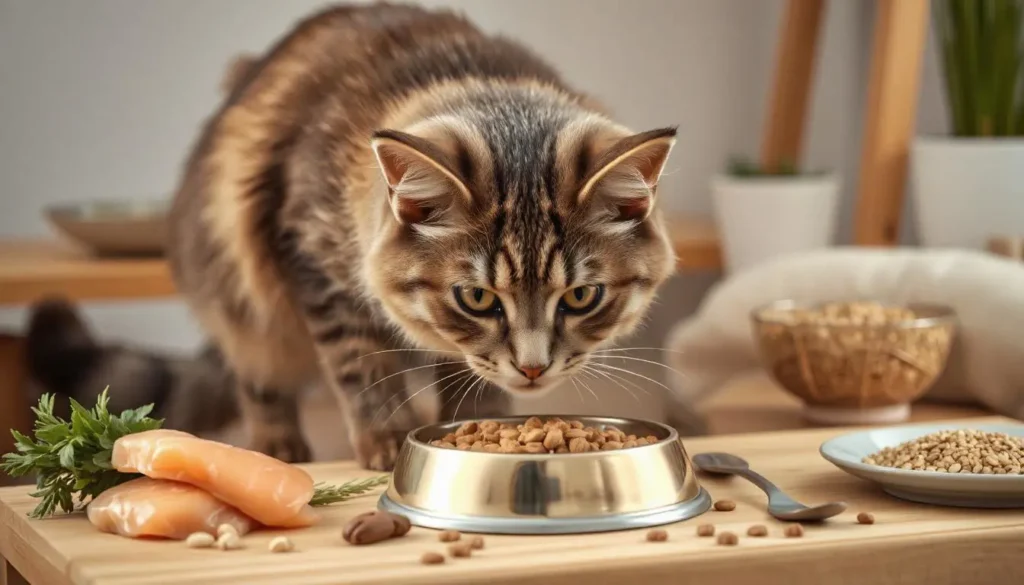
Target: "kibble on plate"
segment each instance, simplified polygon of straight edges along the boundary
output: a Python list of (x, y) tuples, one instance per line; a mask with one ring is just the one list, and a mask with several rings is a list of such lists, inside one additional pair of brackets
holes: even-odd
[(556, 417), (543, 421), (537, 417), (532, 417), (518, 425), (493, 421), (470, 421), (462, 424), (455, 432), (430, 442), (432, 446), (443, 448), (498, 453), (560, 454), (627, 449), (657, 443), (659, 439), (652, 435), (644, 437), (626, 433), (612, 426), (599, 427), (588, 427), (578, 420), (566, 420)]
[(733, 511), (736, 507), (736, 503), (730, 500), (719, 500), (714, 503), (714, 509), (717, 511)]
[(1014, 475), (1024, 474), (1024, 440), (1006, 434), (967, 429), (956, 430), (946, 430), (926, 435), (880, 451), (862, 459), (865, 464), (915, 471), (927, 471), (944, 473)]

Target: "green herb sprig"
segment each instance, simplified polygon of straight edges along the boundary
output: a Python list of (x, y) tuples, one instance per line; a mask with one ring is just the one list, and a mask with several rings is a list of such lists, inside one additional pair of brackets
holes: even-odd
[[(32, 409), (36, 416), (32, 438), (13, 430), (16, 451), (0, 457), (0, 469), (13, 477), (37, 474), (37, 489), (29, 495), (42, 499), (29, 516), (35, 519), (52, 515), (58, 507), (69, 514), (109, 488), (142, 476), (138, 474), (118, 472), (110, 463), (114, 441), (126, 435), (161, 428), (163, 420), (147, 417), (153, 408), (152, 404), (124, 411), (119, 416), (108, 412), (109, 397), (105, 388), (92, 409), (86, 409), (74, 399), (70, 400), (72, 412), (70, 423), (53, 414), (54, 397), (46, 393), (42, 396), (37, 407)], [(362, 480), (353, 480), (337, 486), (317, 484), (310, 505), (323, 506), (342, 501), (388, 483), (389, 476), (385, 475)]]

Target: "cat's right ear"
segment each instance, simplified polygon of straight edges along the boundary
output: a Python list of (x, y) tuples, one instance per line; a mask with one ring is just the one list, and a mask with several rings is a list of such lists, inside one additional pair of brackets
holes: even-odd
[(372, 147), (388, 189), (389, 204), (396, 218), (404, 224), (438, 223), (456, 203), (470, 203), (471, 197), (469, 190), (453, 169), (446, 153), (430, 141), (410, 134), (392, 130), (380, 130), (373, 135)]

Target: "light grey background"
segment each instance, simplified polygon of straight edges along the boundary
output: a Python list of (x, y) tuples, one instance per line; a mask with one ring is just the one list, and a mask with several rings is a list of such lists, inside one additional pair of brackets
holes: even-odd
[[(45, 204), (111, 197), (158, 198), (172, 193), (185, 153), (219, 98), (218, 85), (228, 60), (241, 51), (262, 51), (298, 18), (324, 3), (306, 0), (146, 0), (0, 0), (0, 236), (36, 236), (50, 233), (39, 211)], [(503, 32), (529, 44), (561, 69), (569, 81), (605, 100), (625, 123), (638, 129), (678, 123), (681, 134), (660, 193), (666, 209), (708, 215), (711, 211), (707, 182), (732, 153), (757, 153), (783, 3), (779, 0), (476, 0), (423, 3), (459, 7), (485, 29)], [(844, 180), (840, 242), (849, 238), (874, 3), (828, 2), (804, 157), (810, 166), (837, 168)], [(200, 332), (179, 301), (89, 305), (87, 315), (102, 335), (163, 348), (186, 351), (195, 348)], [(666, 288), (645, 332), (634, 345), (660, 345), (669, 326), (691, 313), (717, 274), (680, 276)], [(655, 386), (639, 405), (614, 388), (599, 389), (603, 401), (587, 409), (659, 417), (663, 398)], [(945, 124), (933, 51), (929, 49), (922, 92), (921, 129), (941, 130)], [(20, 328), (25, 314), (19, 309), (0, 310), (0, 327)], [(578, 398), (571, 389), (555, 402), (570, 408)], [(651, 368), (648, 375), (661, 377), (660, 369)]]

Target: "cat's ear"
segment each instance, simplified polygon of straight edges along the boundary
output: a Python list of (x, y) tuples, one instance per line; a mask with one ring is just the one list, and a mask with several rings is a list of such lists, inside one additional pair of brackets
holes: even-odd
[(658, 182), (675, 141), (676, 128), (662, 128), (620, 138), (600, 153), (584, 179), (582, 188), (578, 191), (576, 204), (590, 207), (606, 219), (615, 222), (634, 222), (644, 220), (652, 212)]
[(373, 135), (372, 147), (387, 186), (390, 206), (396, 218), (404, 224), (438, 223), (455, 205), (468, 203), (472, 200), (469, 189), (454, 170), (447, 154), (431, 141), (414, 135), (392, 130), (380, 130)]

